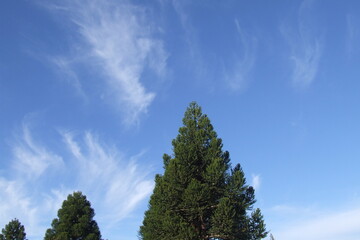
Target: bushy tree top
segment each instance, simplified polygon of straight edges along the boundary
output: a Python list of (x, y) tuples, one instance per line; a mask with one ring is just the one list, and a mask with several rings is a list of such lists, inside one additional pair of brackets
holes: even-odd
[(2, 234), (0, 234), (0, 240), (24, 240), (26, 239), (26, 235), (24, 226), (20, 223), (18, 219), (14, 218), (16, 219), (11, 220), (2, 230)]
[(95, 214), (93, 209), (91, 208), (91, 204), (81, 192), (75, 192), (69, 195), (65, 201), (63, 202), (62, 206), (58, 211), (58, 218), (55, 218), (52, 222), (51, 228), (46, 231), (45, 240), (100, 240), (101, 236), (100, 231), (96, 222), (93, 218)]
[(145, 214), (143, 224), (140, 228), (140, 238), (146, 240), (166, 240), (170, 239), (179, 240), (208, 240), (212, 239), (227, 240), (251, 240), (264, 238), (267, 234), (260, 210), (255, 210), (252, 214), (248, 214), (255, 202), (254, 189), (246, 184), (245, 176), (239, 164), (231, 169), (229, 153), (222, 150), (222, 140), (218, 138), (208, 117), (202, 113), (201, 107), (193, 101), (186, 110), (182, 127), (180, 127), (178, 136), (172, 141), (173, 149), (173, 155), (164, 154), (163, 158), (165, 171), (163, 175), (157, 175), (155, 179), (156, 185), (150, 200), (149, 207)]

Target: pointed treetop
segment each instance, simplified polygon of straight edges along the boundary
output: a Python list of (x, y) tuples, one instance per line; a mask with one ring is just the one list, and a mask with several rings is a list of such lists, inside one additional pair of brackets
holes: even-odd
[(184, 115), (183, 124), (179, 129), (179, 133), (172, 142), (173, 148), (173, 155), (164, 154), (163, 159), (165, 171), (163, 175), (157, 174), (155, 178), (155, 187), (149, 203), (149, 208), (145, 214), (143, 224), (140, 228), (140, 238), (144, 240), (164, 239), (195, 240), (256, 240), (264, 238), (267, 234), (260, 210), (250, 213), (255, 202), (254, 189), (246, 184), (245, 176), (239, 164), (231, 170), (229, 153), (222, 150), (222, 140), (218, 138), (208, 117), (202, 111), (200, 106), (195, 102), (191, 102)]
[(0, 234), (0, 240), (26, 240), (26, 235), (24, 226), (21, 224), (19, 220), (15, 218), (16, 219), (11, 220), (2, 230), (2, 234)]
[(96, 222), (93, 218), (95, 214), (93, 208), (91, 208), (91, 204), (81, 192), (75, 192), (72, 194), (68, 195), (67, 199), (63, 203), (61, 207), (58, 212), (58, 218), (55, 218), (52, 223), (50, 228), (46, 231), (46, 234), (44, 240), (69, 239), (99, 240), (101, 239), (100, 231)]

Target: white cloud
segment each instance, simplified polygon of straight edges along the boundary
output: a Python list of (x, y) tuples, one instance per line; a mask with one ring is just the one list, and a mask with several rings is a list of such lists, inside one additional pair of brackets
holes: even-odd
[(52, 218), (55, 217), (56, 213), (64, 199), (62, 193), (62, 197), (60, 200), (58, 191), (51, 191), (48, 193), (40, 193), (33, 185), (44, 185), (40, 182), (32, 182), (32, 183), (21, 177), (23, 175), (18, 175), (18, 177), (11, 180), (0, 178), (0, 225), (2, 229), (10, 221), (16, 217), (25, 227), (27, 237), (40, 239), (44, 237), (45, 231), (50, 226)]
[(56, 67), (60, 72), (63, 76), (65, 73), (67, 82), (75, 89), (76, 93), (80, 96), (85, 100), (87, 100), (87, 97), (83, 89), (81, 82), (76, 73), (72, 68), (73, 61), (64, 57), (53, 57), (49, 59)]
[(286, 239), (298, 240), (302, 239), (315, 240), (339, 240), (337, 239), (347, 240), (360, 239), (360, 208), (355, 208), (348, 210), (342, 211), (325, 214), (320, 213), (312, 214), (307, 219), (299, 221), (295, 221), (290, 224), (283, 222), (282, 227), (273, 231), (274, 237), (279, 240)]
[(305, 213), (303, 212), (310, 213), (308, 212), (312, 210), (309, 208), (301, 208), (288, 205), (277, 205), (273, 207), (272, 207), (271, 211), (280, 214), (284, 215), (285, 214), (299, 214), (299, 212)]
[(63, 161), (61, 157), (49, 151), (39, 144), (34, 141), (32, 137), (29, 129), (27, 125), (23, 123), (21, 136), (18, 137), (18, 142), (12, 146), (13, 154), (15, 159), (13, 163), (13, 166), (17, 171), (26, 176), (30, 179), (36, 178), (40, 176), (50, 167), (58, 167), (62, 165)]
[[(174, 9), (178, 17), (182, 27), (184, 34), (181, 36), (185, 42), (187, 47), (186, 51), (187, 57), (186, 55), (187, 64), (191, 69), (196, 77), (196, 80), (201, 81), (205, 78), (207, 82), (206, 86), (208, 87), (212, 84), (208, 83), (211, 79), (208, 72), (208, 68), (205, 63), (203, 53), (201, 52), (199, 36), (198, 31), (194, 26), (192, 22), (187, 8), (191, 1), (181, 1), (173, 0), (171, 2)], [(201, 86), (204, 87), (204, 85)]]
[[(67, 5), (56, 9), (66, 12), (72, 23), (74, 23), (84, 45), (80, 45), (82, 50), (79, 54), (84, 56), (75, 58), (79, 61), (91, 68), (95, 65), (100, 71), (102, 76), (98, 80), (106, 85), (107, 95), (113, 106), (124, 114), (124, 121), (128, 124), (132, 124), (137, 122), (141, 114), (146, 113), (156, 94), (147, 90), (142, 82), (143, 73), (145, 69), (150, 69), (160, 77), (165, 73), (167, 54), (164, 49), (162, 41), (152, 36), (155, 33), (152, 21), (147, 15), (146, 9), (126, 3), (122, 1), (110, 1), (89, 0), (87, 1), (67, 1)], [(66, 74), (73, 75), (74, 70), (68, 70), (69, 65), (64, 63), (64, 61), (57, 61), (63, 58), (57, 58), (56, 64), (64, 70)], [(75, 80), (73, 84), (77, 89), (88, 82), (81, 78), (81, 84)], [(66, 63), (71, 62), (67, 59)]]
[(254, 65), (256, 57), (256, 39), (245, 32), (241, 27), (238, 19), (235, 19), (235, 23), (237, 31), (239, 35), (242, 48), (243, 52), (241, 55), (236, 56), (235, 64), (232, 70), (226, 73), (226, 80), (230, 88), (235, 91), (240, 91), (245, 89), (248, 83), (250, 77), (249, 75)]
[(85, 133), (83, 139), (76, 141), (72, 133), (65, 131), (62, 135), (68, 149), (71, 153), (75, 161), (75, 169), (72, 170), (78, 173), (78, 185), (93, 201), (96, 205), (96, 208), (102, 212), (101, 219), (105, 219), (109, 222), (118, 222), (124, 218), (143, 200), (150, 195), (154, 186), (153, 180), (146, 180), (147, 172), (139, 169), (136, 161), (142, 154), (131, 158), (128, 162), (125, 157), (114, 148), (101, 143), (93, 134), (89, 132)]
[(31, 200), (26, 194), (26, 189), (23, 184), (23, 183), (15, 181), (11, 181), (4, 179), (0, 179), (0, 223), (3, 227), (11, 220), (15, 218), (19, 219), (24, 226), (26, 223), (26, 232), (29, 234), (34, 233), (36, 230), (38, 209), (31, 204)]
[(260, 175), (258, 175), (252, 174), (252, 180), (251, 185), (255, 190), (259, 190), (261, 184), (261, 180)]
[[(256, 54), (257, 42), (256, 38), (245, 32), (236, 18), (234, 21), (239, 38), (239, 45), (241, 45), (242, 53), (234, 52), (234, 60), (228, 65), (224, 66), (221, 78), (224, 79), (225, 85), (228, 88), (234, 91), (242, 91), (247, 87), (250, 77), (251, 69), (252, 71), (256, 58)], [(173, 0), (172, 5), (179, 18), (184, 34), (182, 35), (187, 45), (187, 53), (188, 55), (186, 59), (192, 63), (188, 65), (193, 69), (197, 79), (206, 79), (206, 87), (208, 87), (210, 91), (214, 91), (214, 83), (211, 82), (216, 80), (216, 72), (212, 72), (211, 67), (209, 69), (208, 63), (204, 62), (205, 56), (201, 50), (199, 42), (199, 31), (194, 26), (188, 13), (187, 6), (192, 4), (188, 1), (179, 1)], [(221, 64), (226, 65), (221, 60)]]
[(8, 173), (6, 179), (5, 176), (0, 178), (0, 226), (4, 226), (12, 219), (17, 218), (25, 227), (27, 236), (34, 236), (40, 238), (44, 236), (46, 227), (50, 226), (47, 220), (48, 215), (54, 215), (59, 207), (58, 201), (54, 201), (54, 193), (47, 193), (48, 204), (51, 202), (51, 206), (43, 201), (43, 193), (38, 191), (44, 186), (44, 179), (48, 179), (49, 176), (54, 174), (58, 170), (64, 168), (64, 163), (62, 157), (50, 151), (40, 143), (34, 140), (28, 123), (24, 122), (19, 133), (15, 136), (15, 140), (11, 142), (11, 146), (13, 157), (10, 165), (12, 169), (6, 169)]
[(347, 28), (347, 40), (346, 44), (348, 55), (351, 56), (356, 52), (359, 50), (359, 46), (358, 42), (360, 35), (359, 22), (360, 22), (358, 18), (354, 15), (350, 14), (347, 14), (346, 18)]
[(315, 77), (318, 70), (319, 62), (321, 54), (321, 46), (320, 41), (316, 40), (313, 44), (304, 43), (299, 52), (292, 55), (291, 58), (294, 62), (293, 79), (293, 83), (297, 86), (307, 86), (311, 84)]
[(293, 63), (292, 81), (295, 87), (303, 88), (309, 86), (314, 80), (317, 74), (324, 44), (321, 36), (316, 32), (316, 28), (313, 17), (311, 14), (312, 6), (312, 1), (304, 0), (301, 5), (298, 14), (296, 31), (287, 26), (283, 25), (281, 31), (283, 35), (288, 42), (291, 48), (291, 54), (290, 58)]
[[(12, 218), (18, 218), (25, 227), (28, 238), (40, 239), (44, 236), (46, 229), (50, 227), (51, 222), (66, 197), (74, 191), (82, 191), (87, 197), (95, 210), (96, 215), (95, 219), (99, 224), (105, 237), (109, 231), (119, 228), (119, 222), (129, 217), (136, 207), (150, 195), (154, 186), (153, 178), (148, 176), (149, 170), (144, 166), (140, 169), (137, 163), (139, 158), (143, 156), (143, 152), (135, 156), (129, 157), (124, 156), (115, 146), (105, 144), (90, 132), (76, 135), (68, 131), (61, 132), (61, 139), (57, 139), (59, 149), (62, 142), (67, 151), (60, 155), (54, 153), (33, 138), (28, 126), (24, 124), (21, 132), (17, 138), (17, 142), (13, 147), (13, 157), (10, 164), (12, 171), (6, 176), (0, 177), (0, 226), (5, 226)], [(0, 171), (9, 170), (3, 167)]]

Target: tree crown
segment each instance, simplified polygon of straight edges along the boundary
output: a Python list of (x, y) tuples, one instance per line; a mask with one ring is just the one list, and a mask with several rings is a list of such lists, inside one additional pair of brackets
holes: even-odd
[(140, 237), (145, 240), (162, 239), (197, 240), (202, 239), (207, 240), (214, 239), (225, 240), (240, 239), (245, 240), (265, 238), (267, 234), (260, 210), (256, 209), (252, 214), (248, 214), (255, 202), (254, 189), (246, 184), (246, 179), (239, 163), (234, 168), (230, 168), (230, 159), (228, 151), (222, 151), (222, 140), (217, 135), (207, 115), (203, 114), (200, 106), (192, 101), (184, 114), (183, 126), (179, 128), (179, 135), (172, 141), (173, 149), (173, 155), (164, 154), (163, 159), (165, 171), (163, 175), (157, 175), (155, 179), (155, 187), (149, 203), (149, 208), (145, 215), (143, 224), (140, 228)]
[(46, 231), (45, 240), (65, 239), (80, 240), (100, 240), (101, 236), (100, 231), (96, 222), (93, 218), (95, 214), (93, 209), (91, 208), (91, 204), (81, 192), (75, 192), (72, 194), (68, 195), (67, 199), (63, 202), (62, 206), (58, 211), (58, 218), (55, 218), (52, 222), (51, 228)]
[(11, 220), (2, 230), (2, 234), (0, 234), (0, 240), (24, 240), (26, 239), (26, 235), (24, 226), (21, 224), (19, 220), (15, 218), (16, 219)]

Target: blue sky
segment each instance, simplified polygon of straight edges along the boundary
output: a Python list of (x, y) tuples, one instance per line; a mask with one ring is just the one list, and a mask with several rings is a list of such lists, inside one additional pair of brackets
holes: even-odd
[(94, 0), (72, 1), (16, 1), (4, 0), (0, 5), (0, 227), (16, 217), (24, 224), (29, 239), (42, 239), (66, 196), (76, 190), (81, 190), (92, 203), (104, 239), (135, 240), (153, 187), (155, 174), (163, 172), (162, 153), (171, 153), (171, 140), (176, 137), (186, 106), (192, 101), (197, 101), (211, 120), (226, 149), (231, 153), (232, 164), (241, 163), (249, 183), (256, 188), (257, 206), (262, 209), (267, 226), (276, 239), (347, 240), (360, 238), (360, 146), (360, 108), (356, 106), (360, 101), (360, 1), (259, 1), (179, 1), (175, 0), (139, 1), (106, 1)]

